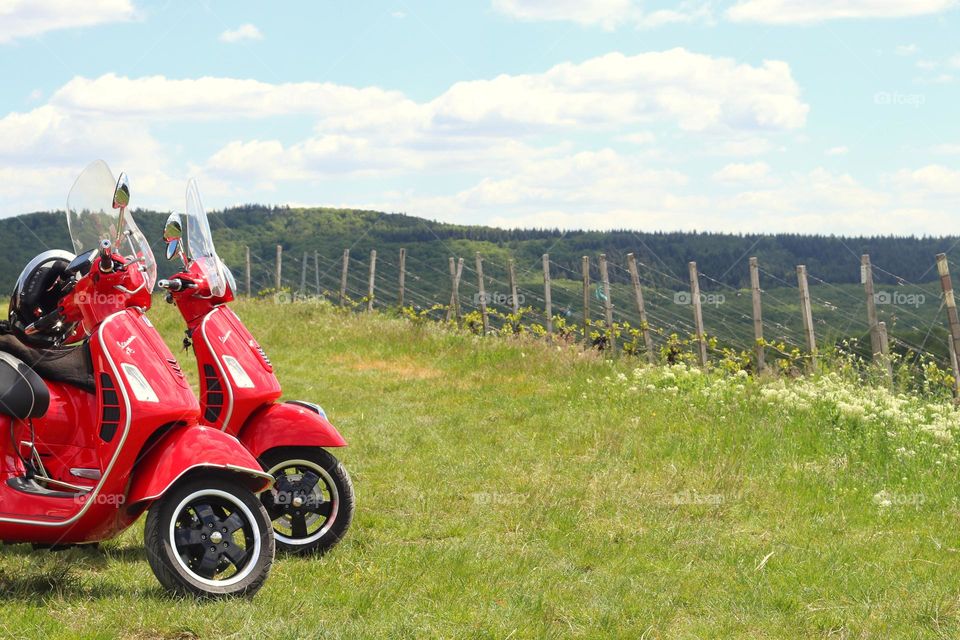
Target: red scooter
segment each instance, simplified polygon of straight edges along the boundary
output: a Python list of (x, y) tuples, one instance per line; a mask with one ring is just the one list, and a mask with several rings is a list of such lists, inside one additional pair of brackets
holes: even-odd
[(196, 180), (190, 180), (186, 190), (186, 215), (171, 214), (164, 229), (168, 261), (180, 257), (184, 270), (168, 280), (162, 280), (157, 284), (169, 292), (168, 301), (175, 303), (187, 324), (185, 349), (192, 345), (198, 362), (201, 390), (201, 405), (204, 421), (237, 438), (275, 480), (274, 488), (260, 495), (272, 522), (278, 548), (293, 553), (323, 552), (333, 547), (346, 534), (353, 517), (355, 498), (351, 479), (345, 468), (326, 448), (343, 447), (347, 444), (318, 405), (302, 401), (276, 402), (282, 391), (269, 358), (235, 313), (227, 306), (236, 292), (236, 281), (217, 255)]
[(147, 317), (157, 267), (148, 243), (127, 210), (129, 191), (125, 175), (116, 183), (106, 163), (91, 163), (74, 184), (68, 199), (68, 226), (77, 255), (62, 251), (46, 251), (30, 261), (17, 281), (0, 347), (0, 541), (34, 543), (35, 547), (56, 547), (95, 543), (117, 536), (149, 509), (144, 534), (148, 560), (161, 585), (177, 593), (209, 596), (252, 595), (262, 586), (270, 571), (275, 547), (269, 518), (255, 493), (270, 488), (273, 479), (235, 438), (214, 428), (199, 425), (200, 407), (176, 360)]

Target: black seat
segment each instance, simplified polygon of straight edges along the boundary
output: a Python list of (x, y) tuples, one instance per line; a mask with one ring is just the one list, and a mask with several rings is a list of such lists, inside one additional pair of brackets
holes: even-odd
[(0, 352), (11, 354), (28, 365), (45, 380), (71, 384), (91, 393), (96, 390), (92, 361), (89, 346), (86, 342), (74, 347), (50, 349), (37, 348), (25, 344), (13, 333), (3, 333), (3, 326), (0, 322)]
[(0, 413), (22, 420), (42, 417), (48, 409), (50, 400), (49, 390), (40, 376), (24, 362), (8, 353), (0, 352)]

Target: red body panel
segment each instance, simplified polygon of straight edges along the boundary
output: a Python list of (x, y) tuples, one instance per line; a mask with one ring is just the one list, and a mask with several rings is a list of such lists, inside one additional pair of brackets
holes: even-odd
[(269, 449), (282, 446), (334, 447), (342, 447), (348, 444), (327, 419), (311, 410), (295, 404), (269, 404), (252, 416), (239, 435), (240, 440), (254, 456), (258, 457)]
[[(108, 317), (89, 340), (97, 385), (95, 395), (68, 385), (50, 384), (52, 405), (47, 415), (34, 421), (38, 449), (51, 478), (83, 485), (68, 471), (79, 458), (85, 467), (99, 470), (102, 475), (100, 481), (87, 481), (95, 489), (80, 497), (48, 497), (22, 492), (8, 486), (7, 480), (24, 472), (22, 464), (12, 452), (8, 428), (0, 430), (0, 447), (5, 452), (0, 477), (0, 536), (5, 541), (52, 542), (85, 542), (110, 538), (136, 519), (123, 510), (134, 464), (145, 444), (154, 433), (172, 423), (196, 426), (199, 414), (198, 402), (180, 372), (175, 359), (141, 311), (130, 308)], [(136, 371), (147, 381), (155, 401), (131, 380), (137, 377)], [(18, 441), (28, 433), (24, 425), (18, 425)]]
[[(187, 288), (171, 293), (172, 298), (186, 321), (197, 359), (201, 385), (201, 402), (203, 421), (238, 437), (255, 457), (273, 447), (286, 446), (344, 447), (347, 443), (326, 418), (301, 406), (274, 403), (283, 393), (269, 359), (239, 318), (226, 304), (234, 299), (229, 287), (223, 297), (212, 298), (204, 276), (196, 263), (192, 263), (187, 271), (174, 277), (197, 284), (196, 288)], [(231, 374), (238, 366), (243, 372), (239, 377)]]
[(201, 377), (201, 397), (205, 422), (235, 435), (239, 433), (252, 414), (266, 404), (271, 403), (281, 396), (281, 387), (259, 345), (232, 310), (225, 306), (219, 306), (210, 311), (202, 320), (192, 334)]
[[(69, 342), (78, 341), (93, 333), (106, 318), (117, 312), (130, 307), (149, 308), (151, 304), (150, 292), (146, 289), (144, 274), (138, 268), (128, 268), (102, 272), (100, 268), (103, 258), (97, 257), (93, 262), (89, 275), (81, 279), (72, 292), (61, 301), (65, 318), (71, 322), (79, 321), (81, 325)], [(113, 260), (122, 262), (124, 257), (114, 254)]]
[[(163, 436), (138, 463), (138, 469), (143, 469), (142, 473), (136, 472), (127, 497), (127, 504), (131, 506), (145, 500), (151, 500), (161, 495), (184, 474), (195, 468), (208, 467), (227, 469), (240, 467), (257, 471), (260, 466), (254, 457), (233, 437), (213, 428), (200, 426), (192, 428), (179, 427)], [(259, 473), (250, 475), (249, 489), (257, 492), (267, 488), (272, 484), (272, 477)]]

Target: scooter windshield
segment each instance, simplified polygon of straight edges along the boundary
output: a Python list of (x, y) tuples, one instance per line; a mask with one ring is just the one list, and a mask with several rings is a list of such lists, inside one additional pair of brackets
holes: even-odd
[(75, 252), (79, 254), (99, 248), (101, 240), (107, 239), (114, 243), (118, 235), (118, 225), (122, 224), (120, 245), (114, 248), (129, 261), (137, 261), (141, 265), (148, 290), (152, 292), (156, 279), (157, 269), (156, 260), (148, 242), (136, 223), (131, 212), (125, 209), (121, 219), (120, 210), (113, 207), (117, 182), (107, 164), (101, 159), (90, 164), (76, 180), (68, 195), (67, 204), (67, 214), (68, 228)]
[(227, 281), (224, 267), (216, 252), (213, 241), (208, 218), (205, 211), (196, 179), (190, 179), (187, 184), (186, 195), (186, 247), (188, 257), (200, 267), (208, 282), (212, 296), (221, 297), (226, 293)]

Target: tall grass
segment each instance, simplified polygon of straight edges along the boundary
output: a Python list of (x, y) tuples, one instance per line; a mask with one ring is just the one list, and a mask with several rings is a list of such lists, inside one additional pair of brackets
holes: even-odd
[[(276, 364), (286, 395), (320, 402), (352, 445), (340, 454), (355, 480), (359, 508), (353, 529), (341, 545), (322, 559), (280, 559), (267, 586), (253, 602), (200, 603), (169, 598), (160, 591), (143, 557), (139, 527), (95, 550), (53, 556), (18, 545), (0, 550), (0, 634), (4, 637), (76, 637), (453, 638), (732, 638), (948, 638), (960, 636), (956, 414), (949, 405), (889, 391), (840, 372), (799, 377), (755, 378), (744, 373), (700, 372), (683, 364), (647, 368), (633, 358), (609, 360), (574, 346), (523, 337), (492, 339), (388, 316), (338, 313), (324, 306), (241, 302), (236, 307)], [(172, 347), (180, 344), (180, 321), (165, 305), (150, 312)], [(52, 564), (68, 567), (66, 579), (52, 573)]]

